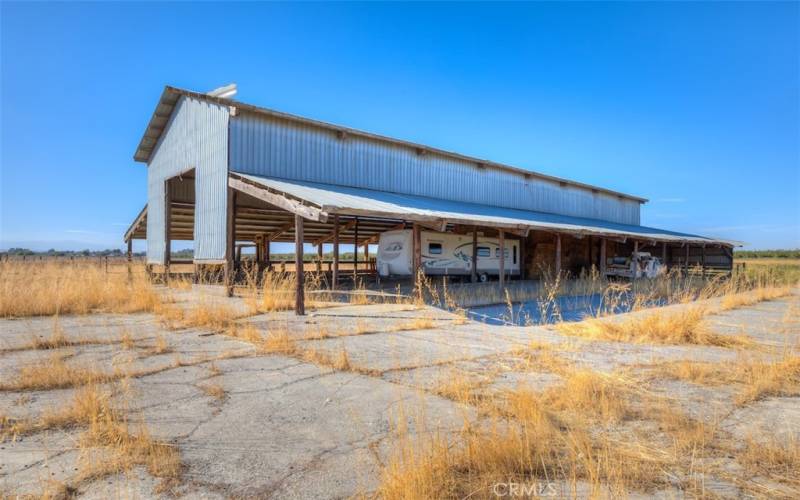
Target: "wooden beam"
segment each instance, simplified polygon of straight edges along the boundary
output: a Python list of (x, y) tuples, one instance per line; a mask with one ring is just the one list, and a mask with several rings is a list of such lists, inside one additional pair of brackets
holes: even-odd
[(226, 292), (229, 297), (233, 296), (233, 279), (234, 267), (233, 263), (235, 240), (235, 214), (236, 192), (234, 189), (229, 187), (227, 191), (226, 212), (226, 244), (224, 274), (224, 284), (226, 288)]
[(358, 256), (358, 250), (357, 246), (358, 238), (358, 218), (355, 219), (354, 235), (353, 246), (354, 244), (353, 259), (353, 279), (355, 284), (357, 280)]
[(317, 258), (316, 269), (318, 274), (321, 274), (322, 270), (323, 250), (323, 245), (320, 243), (317, 247)]
[(504, 286), (505, 282), (505, 233), (503, 229), (498, 230), (499, 249), (499, 282), (500, 286)]
[(294, 227), (295, 223), (294, 221), (287, 223), (283, 225), (277, 230), (266, 235), (266, 241), (270, 241), (279, 237), (284, 233), (290, 230)]
[(124, 240), (129, 240), (133, 239), (133, 236), (139, 229), (140, 224), (146, 219), (147, 215), (147, 205), (145, 205), (137, 216), (136, 218), (124, 235)]
[(338, 285), (339, 271), (339, 216), (334, 214), (333, 247), (333, 258), (332, 281), (331, 286), (333, 290), (336, 290)]
[(405, 223), (403, 222), (391, 227), (372, 236), (367, 239), (363, 240), (362, 244), (373, 244), (379, 242), (380, 234), (383, 232), (391, 231), (400, 230), (405, 228)]
[(413, 253), (412, 261), (413, 263), (413, 268), (414, 280), (416, 281), (420, 271), (421, 267), (421, 241), (420, 224), (415, 222), (412, 227)]
[[(334, 238), (334, 233), (339, 232), (347, 232), (355, 225), (356, 221), (355, 219), (349, 221), (340, 228), (338, 222), (334, 222), (336, 223), (335, 229), (318, 239), (313, 242), (315, 245), (327, 242)], [(339, 220), (339, 215), (333, 215), (334, 219), (337, 221)]]
[(132, 239), (127, 239), (127, 250), (126, 254), (127, 268), (127, 272), (128, 280), (129, 284), (132, 283)]
[(561, 260), (562, 248), (561, 235), (557, 233), (556, 236), (555, 266), (555, 270), (556, 278), (560, 277), (561, 273)]
[(702, 244), (701, 251), (701, 271), (703, 279), (705, 279), (706, 275), (706, 246)]
[(304, 300), (304, 296), (303, 241), (304, 237), (303, 232), (303, 218), (299, 215), (295, 215), (295, 262), (296, 288), (295, 315), (305, 315)]
[(477, 226), (474, 226), (472, 233), (472, 254), (471, 258), (472, 264), (471, 276), (471, 280), (473, 283), (477, 282), (477, 230)]
[(601, 279), (605, 277), (607, 262), (607, 243), (606, 238), (600, 238), (600, 258), (599, 267), (601, 275)]
[(667, 260), (667, 244), (666, 242), (662, 242), (662, 255), (661, 262), (662, 260), (662, 265), (666, 266), (666, 269), (668, 269)]
[(325, 222), (328, 216), (318, 208), (309, 206), (290, 198), (284, 194), (269, 189), (263, 186), (256, 185), (234, 177), (229, 177), (229, 186), (237, 190), (273, 205), (288, 211), (296, 215), (300, 215), (311, 220)]
[(688, 277), (689, 267), (689, 252), (690, 246), (687, 242), (685, 249), (686, 247), (685, 256), (685, 266), (684, 264), (686, 274)]

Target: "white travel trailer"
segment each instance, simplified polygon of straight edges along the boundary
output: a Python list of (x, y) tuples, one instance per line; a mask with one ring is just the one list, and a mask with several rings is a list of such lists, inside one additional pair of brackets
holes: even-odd
[[(430, 231), (420, 231), (422, 267), (426, 275), (448, 275), (463, 276), (470, 275), (472, 271), (472, 234), (463, 235)], [(381, 233), (376, 263), (378, 272), (382, 277), (395, 276), (413, 276), (413, 237), (412, 230), (397, 230)], [(499, 242), (497, 238), (488, 238), (479, 235), (477, 245), (477, 275), (481, 281), (487, 281), (489, 276), (499, 276)], [(505, 257), (504, 266), (506, 275), (518, 275), (520, 271), (520, 256), (519, 241), (507, 239), (504, 243), (505, 249)]]

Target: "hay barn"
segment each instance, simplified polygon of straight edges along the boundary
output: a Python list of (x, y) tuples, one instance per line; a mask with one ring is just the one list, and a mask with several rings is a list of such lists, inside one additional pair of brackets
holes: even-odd
[[(216, 270), (220, 280), (231, 288), (245, 264), (261, 270), (273, 265), (270, 261), (270, 242), (293, 242), (300, 250), (304, 242), (318, 246), (317, 272), (324, 273), (332, 289), (357, 275), (368, 275), (375, 272), (368, 245), (376, 243), (381, 232), (402, 227), (415, 230), (414, 267), (420, 267), (419, 232), (422, 228), (519, 240), (521, 270), (516, 279), (537, 279), (545, 268), (574, 275), (594, 267), (603, 270), (609, 257), (629, 255), (636, 250), (650, 252), (670, 267), (698, 266), (705, 272), (730, 272), (735, 242), (641, 226), (640, 213), (644, 198), (464, 155), (254, 106), (233, 100), (235, 86), (231, 85), (205, 94), (166, 86), (133, 157), (148, 166), (148, 202), (124, 235), (130, 253), (132, 239), (147, 239), (147, 271), (169, 280), (172, 240), (192, 240), (194, 246), (193, 269), (196, 277), (204, 270)], [(339, 243), (365, 248), (355, 252), (346, 276), (340, 270)], [(242, 259), (242, 247), (255, 246), (255, 258)], [(324, 244), (333, 249), (333, 259), (322, 260)], [(302, 294), (298, 293), (298, 312), (302, 312)]]

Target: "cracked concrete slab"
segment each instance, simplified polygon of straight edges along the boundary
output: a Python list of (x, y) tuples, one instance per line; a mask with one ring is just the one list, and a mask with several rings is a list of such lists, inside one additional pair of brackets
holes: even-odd
[[(46, 363), (50, 355), (64, 355), (66, 363), (105, 370), (158, 371), (131, 379), (115, 391), (114, 403), (127, 409), (132, 422), (144, 422), (154, 438), (177, 446), (186, 467), (182, 484), (174, 492), (180, 496), (210, 498), (256, 496), (282, 498), (339, 498), (374, 491), (380, 468), (390, 452), (392, 431), (401, 420), (414, 432), (453, 432), (475, 417), (475, 410), (431, 394), (455, 372), (476, 381), (476, 391), (486, 397), (523, 386), (544, 391), (563, 380), (545, 364), (523, 358), (525, 353), (541, 352), (561, 358), (566, 363), (596, 371), (641, 370), (655, 363), (686, 359), (719, 363), (736, 362), (737, 350), (702, 346), (667, 346), (591, 341), (564, 336), (550, 327), (493, 326), (471, 322), (435, 308), (391, 304), (371, 305), (338, 304), (298, 318), (290, 312), (262, 314), (241, 319), (262, 332), (285, 328), (302, 348), (333, 354), (345, 349), (352, 366), (371, 370), (371, 375), (335, 370), (286, 356), (260, 354), (251, 344), (202, 329), (169, 330), (153, 314), (61, 316), (56, 327), (53, 318), (1, 320), (0, 377), (13, 377), (22, 367)], [(778, 429), (800, 434), (797, 398), (771, 398), (739, 408), (734, 406), (735, 388), (702, 386), (671, 380), (655, 380), (648, 390), (671, 398), (693, 418), (721, 422), (724, 430), (738, 437)], [(77, 452), (74, 445), (82, 429), (65, 432), (47, 432), (0, 443), (0, 490), (37, 494), (48, 479), (66, 480), (76, 472)], [(772, 356), (770, 348), (797, 341), (800, 330), (792, 312), (798, 300), (795, 296), (709, 316), (713, 330), (738, 336), (743, 330), (766, 348), (757, 355)], [(157, 480), (140, 467), (129, 472), (80, 485), (79, 494), (92, 499), (113, 496), (152, 497)], [(62, 407), (72, 399), (75, 389), (45, 391), (0, 392), (1, 413), (12, 418), (35, 417), (49, 409)], [(197, 303), (230, 305), (245, 311), (247, 301), (193, 290), (170, 292), (182, 307), (194, 307)], [(43, 351), (21, 350), (35, 336), (45, 340), (58, 327), (68, 339), (102, 342)], [(159, 338), (167, 351), (160, 354), (153, 351)], [(722, 481), (717, 489), (726, 495), (731, 491)], [(186, 366), (174, 363), (176, 358), (197, 364)], [(323, 331), (332, 338), (313, 339)]]

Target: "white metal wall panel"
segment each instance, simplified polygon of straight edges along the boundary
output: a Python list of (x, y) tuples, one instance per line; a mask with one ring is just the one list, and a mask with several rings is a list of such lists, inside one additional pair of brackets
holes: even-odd
[(225, 256), (225, 235), (227, 188), (228, 129), (229, 112), (227, 107), (214, 103), (182, 96), (175, 107), (169, 123), (153, 153), (148, 164), (147, 262), (157, 264), (164, 264), (164, 181), (191, 168), (195, 168), (195, 188), (196, 198), (194, 232), (195, 260), (222, 260)]
[(230, 169), (235, 171), (257, 175), (364, 188), (464, 202), (590, 218), (625, 224), (639, 225), (640, 202), (576, 186), (561, 186), (559, 182), (533, 177), (526, 179), (521, 175), (492, 168), (478, 169), (474, 163), (431, 153), (420, 155), (413, 148), (350, 135), (339, 138), (335, 132), (314, 126), (242, 111), (230, 121)]

